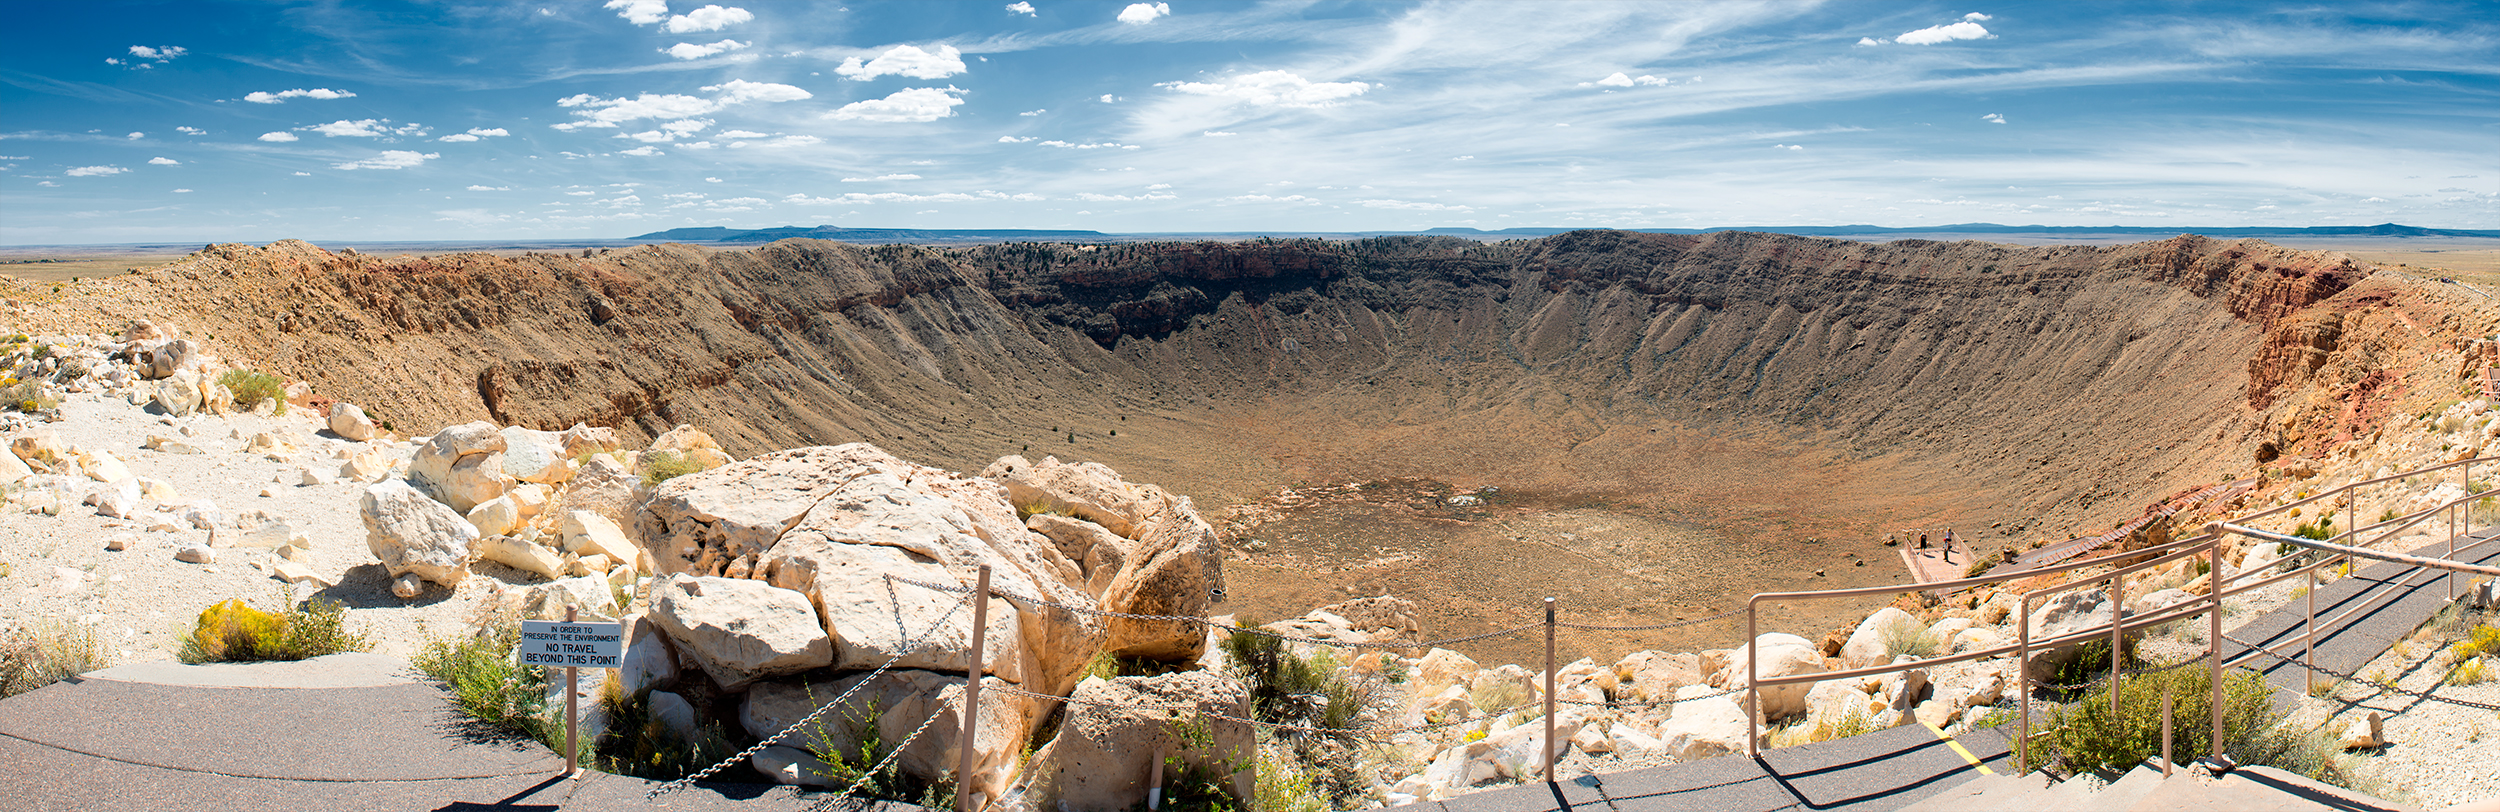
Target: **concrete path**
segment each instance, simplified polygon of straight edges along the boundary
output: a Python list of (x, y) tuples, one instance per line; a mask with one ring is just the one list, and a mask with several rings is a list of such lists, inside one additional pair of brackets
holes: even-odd
[[(2317, 619), (2323, 623), (2349, 611), (2356, 613), (2335, 628), (2320, 627), (2314, 655), (2316, 666), (2351, 674), (2390, 649), (2451, 600), (2445, 572), (2429, 570), (2408, 571), (2407, 564), (2357, 562), (2354, 574), (2317, 588), (2315, 598)], [(2308, 612), (2303, 599), (2297, 599), (2241, 624), (2227, 635), (2299, 659)], [(2307, 668), (2258, 654), (2244, 665), (2265, 674), (2269, 682), (2288, 691), (2276, 693), (2278, 707), (2293, 703), (2307, 690)], [(2459, 561), (2489, 565), (2500, 563), (2500, 542), (2457, 555)], [(2223, 642), (2225, 662), (2250, 652), (2249, 647)], [(2409, 552), (2418, 556), (2443, 556), (2447, 547), (2443, 542)], [(2491, 537), (2498, 531), (2486, 530), (2459, 539), (2459, 546)], [(2472, 580), (2465, 575), (2454, 576), (2460, 590)]]
[[(1404, 807), (1432, 812), (1530, 812), (1534, 810), (1579, 810), (1583, 812), (1665, 812), (1671, 810), (1707, 810), (1711, 812), (1763, 812), (1786, 809), (1825, 810), (1894, 810), (1942, 792), (1980, 774), (1970, 763), (1926, 727), (1914, 724), (1860, 736), (1766, 751), (1759, 760), (1740, 754), (1663, 767), (1573, 778), (1557, 784), (1530, 784)], [(1995, 772), (2008, 770), (2010, 737), (1996, 728), (1956, 737), (1963, 746)]]
[(0, 805), (10, 810), (480, 810), (636, 809), (705, 810), (799, 809), (808, 801), (789, 788), (737, 784), (703, 785), (648, 802), (642, 796), (655, 782), (591, 772), (579, 780), (560, 779), (561, 758), (534, 742), (511, 738), (457, 716), (439, 689), (411, 678), (399, 660), (373, 655), (339, 655), (298, 663), (198, 666), (148, 662), (109, 669), (0, 701)]

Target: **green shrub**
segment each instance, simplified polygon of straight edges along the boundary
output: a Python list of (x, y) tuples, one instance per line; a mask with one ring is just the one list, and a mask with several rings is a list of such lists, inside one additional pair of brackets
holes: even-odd
[(52, 622), (0, 633), (0, 699), (21, 694), (109, 665), (109, 656), (106, 649), (89, 628)]
[[(819, 775), (838, 788), (860, 787), (854, 797), (901, 801), (932, 809), (953, 808), (955, 789), (951, 776), (931, 783), (901, 771), (899, 761), (883, 763), (891, 751), (882, 743), (879, 722), (881, 714), (873, 702), (859, 707), (845, 707), (834, 712), (846, 735), (836, 736), (827, 729), (824, 716), (809, 721), (802, 734), (807, 752), (827, 766)], [(854, 742), (856, 750), (825, 747), (824, 743), (843, 740)], [(810, 687), (809, 706), (820, 706)]]
[[(2049, 681), (2057, 685), (2078, 685), (2106, 677), (2111, 671), (2111, 645), (2107, 639), (2093, 639), (2077, 644), (2077, 657), (2057, 669)], [(2139, 668), (2143, 665), (2134, 647), (2130, 646), (2125, 653), (2126, 661), (2122, 667), (2129, 669)]]
[[(595, 763), (603, 772), (662, 781), (676, 780), (728, 757), (734, 752), (718, 721), (702, 722), (691, 739), (681, 735), (649, 712), (650, 687), (628, 694), (610, 670), (600, 689), (599, 702), (606, 718), (607, 729), (590, 745)], [(562, 736), (561, 724), (552, 717), (561, 710), (547, 709), (553, 736)]]
[(560, 724), (547, 719), (546, 668), (520, 665), (515, 654), (521, 638), (517, 617), (489, 618), (475, 633), (449, 639), (428, 640), (411, 662), (418, 671), (449, 690), (453, 703), (463, 714), (487, 724), (533, 738), (559, 749), (564, 733)]
[(1933, 656), (1942, 648), (1942, 641), (1932, 634), (1922, 625), (1912, 622), (1900, 622), (1892, 624), (1883, 630), (1883, 639), (1886, 649), (1886, 661), (1905, 654), (1921, 658)]
[(655, 486), (670, 479), (703, 470), (698, 463), (675, 451), (658, 451), (645, 454), (639, 459), (646, 483)]
[[(2211, 707), (2210, 675), (2206, 668), (2193, 665), (2161, 673), (2130, 675), (2094, 690), (2076, 702), (2049, 709), (2040, 747), (2034, 749), (2034, 760), (2054, 759), (2077, 771), (2103, 768), (2125, 770), (2161, 752), (2161, 705), (2165, 692), (2173, 698), (2173, 753), (2198, 754), (2209, 752)], [(2285, 717), (2271, 706), (2271, 687), (2254, 671), (2237, 668), (2223, 675), (2223, 750), (2242, 763), (2273, 766), (2323, 781), (2353, 788), (2358, 779), (2319, 734), (2283, 724)], [(2118, 710), (2112, 714), (2109, 697), (2109, 690), (2118, 691)]]
[(2460, 661), (2480, 656), (2500, 654), (2500, 627), (2482, 625), (2472, 630), (2466, 639), (2454, 644), (2451, 649), (2455, 659)]
[[(1324, 652), (1307, 660), (1292, 653), (1281, 640), (1268, 635), (1238, 632), (1226, 635), (1222, 643), (1230, 668), (1248, 686), (1254, 717), (1264, 722), (1326, 728), (1349, 728), (1358, 725), (1369, 692), (1339, 673), (1333, 658)], [(1258, 809), (1296, 809), (1297, 798), (1314, 797), (1329, 799), (1319, 808), (1348, 808), (1363, 797), (1368, 788), (1357, 753), (1331, 735), (1262, 734), (1257, 756)], [(1244, 629), (1258, 627), (1259, 621), (1243, 617), (1237, 624)], [(1263, 788), (1272, 782), (1278, 787), (1274, 794)]]
[(2452, 670), (2447, 679), (2448, 684), (2461, 686), (2478, 684), (2493, 679), (2494, 675), (2486, 668), (2484, 659), (2477, 658), (2463, 661)]
[(369, 650), (372, 646), (363, 635), (346, 631), (342, 604), (316, 599), (275, 614), (250, 607), (238, 599), (230, 599), (204, 610), (176, 656), (184, 663), (282, 661), (298, 660), (344, 652)]
[(235, 405), (244, 410), (254, 409), (263, 401), (275, 400), (277, 404), (277, 413), (283, 415), (285, 408), (284, 379), (264, 372), (237, 369), (228, 371), (219, 378), (219, 383), (232, 392)]

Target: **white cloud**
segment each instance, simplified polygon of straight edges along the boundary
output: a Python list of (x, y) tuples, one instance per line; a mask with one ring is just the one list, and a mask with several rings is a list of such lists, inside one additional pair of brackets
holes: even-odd
[(644, 25), (658, 23), (667, 16), (666, 0), (609, 0), (603, 8), (620, 10), (618, 16), (636, 25)]
[(177, 188), (172, 190), (172, 193), (191, 193), (195, 190), (187, 188)]
[(139, 140), (144, 138), (145, 134), (142, 132), (131, 132), (125, 137), (129, 140)]
[(942, 79), (965, 73), (968, 69), (962, 60), (959, 50), (949, 45), (938, 45), (934, 51), (925, 51), (915, 46), (906, 44), (896, 46), (867, 61), (855, 56), (847, 59), (835, 69), (836, 73), (850, 79), (864, 81), (888, 74), (926, 80)]
[(825, 116), (839, 120), (859, 120), (883, 122), (925, 122), (951, 116), (953, 107), (964, 102), (953, 94), (964, 91), (950, 86), (946, 88), (914, 88), (898, 91), (882, 99), (865, 100), (849, 104)]
[(480, 140), (478, 136), (462, 133), (443, 136), (437, 139), (439, 142), (474, 142)]
[(1037, 117), (1047, 112), (1047, 108), (1041, 108), (1033, 110), (1022, 112), (1017, 115), (1027, 117)]
[(751, 146), (762, 148), (779, 148), (810, 145), (821, 143), (822, 139), (814, 136), (802, 135), (785, 135), (768, 141), (754, 142), (741, 142), (732, 144), (732, 148), (742, 148)]
[(373, 119), (351, 121), (342, 119), (331, 123), (296, 129), (314, 132), (330, 137), (379, 137), (390, 133), (390, 129), (384, 126), (385, 122)]
[(702, 91), (719, 93), (719, 102), (725, 106), (755, 101), (774, 103), (808, 99), (813, 95), (799, 87), (783, 84), (732, 80), (723, 84), (702, 87)]
[(153, 157), (147, 162), (152, 165), (171, 166), (179, 165), (179, 161), (173, 159), (162, 157)]
[(503, 137), (511, 135), (505, 128), (472, 128), (465, 134), (482, 137)]
[(1015, 136), (1000, 136), (997, 143), (1023, 143), (1035, 141), (1038, 138), (1027, 136), (1023, 137)]
[(1880, 40), (1869, 37), (1863, 37), (1855, 44), (1859, 46), (1879, 46), (1887, 43), (1887, 40)]
[(93, 166), (77, 167), (66, 170), (64, 174), (71, 177), (103, 176), (129, 172), (129, 169), (117, 166), (103, 165), (105, 166)]
[(358, 161), (334, 164), (333, 168), (345, 170), (365, 169), (392, 170), (409, 168), (421, 165), (424, 161), (441, 157), (438, 153), (421, 153), (405, 150), (384, 150), (374, 158)]
[(467, 187), (467, 191), (509, 191), (510, 187), (506, 186), (502, 187), (498, 187), (479, 185), (471, 185)]
[(1278, 197), (1261, 194), (1247, 194), (1224, 198), (1230, 200), (1257, 202), (1318, 203), (1318, 200), (1302, 195), (1294, 195)]
[(917, 180), (923, 177), (919, 175), (906, 173), (895, 173), (868, 178), (850, 177), (841, 179), (841, 182), (849, 183), (855, 182)]
[(1124, 8), (1117, 17), (1118, 22), (1134, 25), (1142, 25), (1150, 23), (1157, 19), (1171, 14), (1169, 3), (1134, 3)]
[(641, 93), (638, 97), (606, 99), (584, 93), (558, 100), (559, 107), (577, 108), (573, 114), (584, 119), (551, 125), (555, 130), (568, 131), (584, 128), (614, 128), (621, 122), (647, 118), (685, 119), (750, 101), (781, 102), (811, 98), (813, 94), (791, 85), (733, 80), (725, 83), (700, 88), (717, 96), (709, 99), (690, 95)]
[(1150, 190), (1160, 190), (1173, 188), (1172, 184), (1164, 183), (1155, 183), (1157, 184), (1152, 184), (1147, 187)]
[(770, 134), (744, 130), (733, 129), (719, 133), (719, 137), (733, 139), (748, 139), (769, 137)]
[(1894, 42), (1911, 45), (1932, 45), (1951, 41), (1987, 38), (1991, 36), (1986, 29), (1975, 22), (1965, 21), (1945, 25), (1935, 26), (1905, 33), (1894, 38)]
[(1622, 72), (1617, 72), (1592, 83), (1582, 83), (1582, 87), (1591, 85), (1613, 87), (1654, 86), (1671, 85), (1675, 83), (1672, 79), (1652, 75), (1630, 76)]
[(1074, 195), (1074, 199), (1090, 202), (1121, 202), (1167, 200), (1177, 199), (1176, 195), (1167, 193), (1163, 194), (1149, 194), (1132, 196), (1128, 195), (1110, 195), (1094, 193), (1079, 193)]
[(564, 193), (569, 196), (591, 196), (596, 194), (596, 191), (590, 191), (585, 190), (581, 191), (571, 191)]
[(2388, 199), (2373, 196), (2373, 197), (2366, 198), (2360, 202), (2371, 203), (2381, 203), (2388, 202)]
[(1042, 141), (1041, 146), (1083, 150), (1106, 149), (1123, 149), (1130, 150), (1139, 149), (1139, 146), (1122, 144), (1115, 142), (1079, 143), (1057, 140)]
[(288, 132), (278, 131), (280, 132), (273, 132), (265, 133), (258, 137), (258, 140), (270, 142), (291, 142), (299, 140), (298, 137)]
[(719, 183), (723, 182), (722, 179), (715, 177), (706, 177), (703, 181), (710, 183)]
[(2003, 124), (2007, 123), (2002, 114), (1993, 113), (1982, 116), (1982, 120), (1997, 124)]
[(1031, 3), (1024, 0), (1007, 5), (1004, 7), (1007, 12), (1022, 14), (1029, 16), (1037, 16), (1037, 10)]
[(1806, 148), (1802, 145), (1782, 144), (1775, 144), (1772, 148), (1777, 149), (1791, 151), (1802, 151)]
[(1966, 21), (1986, 21), (1993, 18), (1985, 13), (1973, 12), (1964, 15), (1962, 19)]
[(313, 173), (302, 171), (297, 171), (291, 174), (295, 176), (309, 176)]
[(693, 60), (729, 51), (747, 48), (752, 43), (743, 43), (730, 39), (725, 39), (714, 43), (707, 44), (680, 43), (660, 51), (682, 60)]
[(1239, 133), (1226, 131), (1217, 131), (1209, 130), (1202, 132), (1202, 137), (1230, 137), (1235, 136)]
[(742, 8), (730, 7), (726, 8), (716, 5), (707, 5), (686, 14), (670, 17), (665, 29), (671, 33), (686, 33), (702, 31), (716, 31), (730, 25), (748, 22), (754, 19), (754, 14)]
[(186, 126), (178, 126), (174, 129), (182, 134), (191, 135), (198, 135), (205, 134), (207, 131), (203, 129)]
[(1437, 211), (1473, 211), (1472, 207), (1457, 205), (1387, 199), (1373, 199), (1357, 201), (1359, 205), (1371, 208), (1402, 210)]
[(1315, 83), (1287, 71), (1271, 70), (1236, 77), (1218, 82), (1164, 82), (1156, 86), (1191, 94), (1234, 98), (1257, 105), (1295, 107), (1324, 107), (1344, 98), (1361, 95), (1374, 85), (1362, 82), (1337, 82)]
[(1104, 94), (1098, 98), (1099, 103), (1110, 104), (1123, 100), (1123, 98), (1112, 94)]
[(666, 154), (654, 146), (646, 145), (639, 147), (619, 151), (617, 154), (641, 157), (653, 157)]
[(52, 181), (44, 180), (37, 183), (38, 186), (43, 187), (53, 187), (57, 188), (58, 184)]
[(154, 47), (138, 45), (128, 47), (128, 52), (134, 59), (106, 58), (105, 63), (137, 69), (149, 69), (186, 54), (188, 49), (180, 46), (160, 46)]
[(246, 94), (242, 99), (248, 102), (267, 104), (278, 104), (289, 98), (309, 98), (319, 100), (331, 100), (356, 97), (356, 93), (323, 88), (312, 89), (291, 89), (275, 93), (256, 91)]

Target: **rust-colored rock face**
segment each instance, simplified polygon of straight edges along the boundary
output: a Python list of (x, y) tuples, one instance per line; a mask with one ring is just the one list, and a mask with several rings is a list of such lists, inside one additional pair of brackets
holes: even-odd
[[(2389, 325), (2438, 321), (2436, 296), (2376, 280), (2342, 255), (2191, 236), (2109, 248), (1908, 241), (1880, 244), (1768, 234), (1667, 235), (1589, 231), (1491, 245), (1444, 238), (1084, 246), (1023, 244), (943, 249), (788, 240), (737, 252), (668, 244), (582, 255), (373, 257), (286, 241), (259, 248), (222, 244), (150, 274), (87, 284), (93, 293), (58, 312), (114, 330), (136, 316), (176, 321), (234, 355), (262, 360), (411, 433), (480, 418), (556, 431), (581, 421), (642, 440), (683, 422), (703, 426), (734, 455), (868, 439), (907, 457), (970, 470), (1006, 452), (1094, 459), (1220, 505), (1281, 482), (1397, 476), (1634, 494), (1751, 493), (1765, 500), (1953, 490), (2072, 519), (2131, 509), (2150, 496), (2235, 471), (2265, 441), (2282, 452), (2371, 428), (2372, 406), (2326, 414), (2345, 395), (2402, 387), (2369, 375), (2411, 349)], [(1733, 448), (1764, 465), (1728, 465)]]

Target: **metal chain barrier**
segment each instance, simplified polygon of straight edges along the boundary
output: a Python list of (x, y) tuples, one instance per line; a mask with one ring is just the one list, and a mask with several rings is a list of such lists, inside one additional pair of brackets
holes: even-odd
[[(654, 788), (646, 793), (646, 800), (654, 800), (662, 795), (682, 789), (731, 765), (746, 760), (762, 750), (779, 743), (801, 727), (815, 722), (832, 709), (839, 706), (853, 694), (868, 685), (916, 647), (919, 640), (906, 638), (895, 653), (843, 693), (777, 733), (740, 752), (701, 770)], [(919, 639), (924, 640), (946, 624), (958, 610), (970, 602), (968, 598), (955, 602)]]
[[(2162, 666), (2146, 668), (2123, 669), (2115, 676), (2124, 677), (2140, 676), (2164, 673), (2194, 664), (2203, 664), (2209, 662), (2203, 657), (2193, 657)], [(2111, 680), (2113, 675), (2104, 675), (2082, 683), (2067, 685), (2057, 684), (2035, 679), (2025, 680), (2032, 687), (2064, 692), (2068, 692), (2096, 687)]]
[[(943, 710), (933, 713), (900, 742), (891, 748), (888, 754), (862, 773), (860, 777), (838, 794), (822, 799), (806, 808), (806, 812), (822, 812), (840, 802), (857, 800), (859, 791), (864, 787), (879, 773), (886, 769), (924, 732), (943, 714)], [(964, 778), (958, 777), (958, 792), (963, 791)]]
[(2345, 673), (2321, 666), (2305, 664), (2298, 660), (2225, 635), (2223, 639), (2266, 655), (2287, 664), (2302, 665), (2309, 670), (2334, 676), (2341, 680), (2368, 684), (2382, 691), (2404, 694), (2423, 699), (2489, 711), (2500, 711), (2500, 705), (2489, 704), (2435, 695), (2431, 692), (2403, 688), (2392, 683), (2380, 683), (2364, 680), (2352, 674)]

